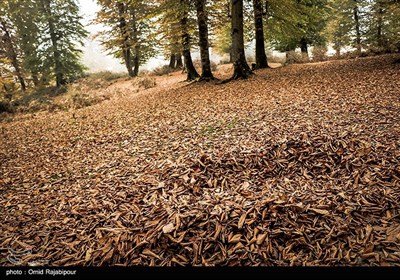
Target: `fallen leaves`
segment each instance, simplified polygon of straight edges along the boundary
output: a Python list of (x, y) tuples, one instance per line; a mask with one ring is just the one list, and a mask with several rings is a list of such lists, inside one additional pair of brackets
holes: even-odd
[(125, 97), (76, 111), (73, 123), (69, 112), (40, 114), (32, 118), (2, 124), (0, 147), (0, 265), (11, 265), (8, 258), (25, 265), (27, 261), (55, 265), (155, 265), (159, 266), (212, 265), (398, 265), (400, 260), (400, 130), (399, 67), (390, 63), (391, 55), (352, 61), (340, 61), (262, 70), (248, 80), (222, 85), (197, 84), (172, 90)]

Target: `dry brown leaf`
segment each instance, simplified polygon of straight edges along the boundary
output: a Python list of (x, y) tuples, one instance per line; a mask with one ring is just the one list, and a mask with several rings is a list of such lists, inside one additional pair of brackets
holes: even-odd
[(165, 234), (170, 233), (175, 230), (175, 227), (173, 223), (170, 223), (168, 224), (164, 226), (163, 226), (162, 230)]
[(240, 230), (243, 226), (246, 220), (247, 213), (243, 213), (238, 222), (238, 227)]
[[(51, 266), (88, 265), (115, 265), (162, 266), (174, 265), (313, 266), (396, 266), (400, 261), (400, 233), (398, 220), (400, 191), (399, 108), (399, 64), (393, 62), (399, 54), (318, 63), (290, 65), (276, 69), (260, 69), (248, 79), (226, 84), (198, 83), (183, 86), (184, 75), (178, 71), (169, 76), (157, 77), (157, 87), (138, 93), (132, 91), (137, 80), (118, 80), (109, 85), (92, 89), (87, 85), (81, 90), (93, 95), (112, 94), (111, 101), (77, 110), (35, 114), (18, 113), (0, 123), (0, 206), (0, 243), (4, 257), (0, 258), (0, 265), (9, 266), (11, 261), (35, 262), (45, 258)], [(220, 65), (215, 73), (218, 78), (231, 75), (233, 65)]]
[(93, 250), (94, 249), (90, 248), (86, 251), (85, 258), (85, 262), (89, 262), (92, 256)]
[(237, 235), (233, 235), (229, 240), (229, 243), (238, 243), (241, 239), (242, 235), (240, 234), (235, 234)]
[(311, 210), (319, 214), (326, 215), (330, 215), (331, 213), (329, 211), (321, 209), (313, 208), (309, 208), (309, 210)]
[(262, 233), (264, 234), (258, 234), (256, 243), (257, 245), (261, 245), (265, 240), (267, 236), (267, 233)]

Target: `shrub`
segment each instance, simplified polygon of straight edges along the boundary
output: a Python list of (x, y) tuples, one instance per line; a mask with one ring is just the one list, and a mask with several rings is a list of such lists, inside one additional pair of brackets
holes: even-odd
[(151, 75), (151, 71), (150, 71), (146, 69), (142, 70), (139, 71), (139, 76), (147, 76)]
[(87, 75), (86, 79), (99, 80), (110, 81), (121, 78), (126, 78), (127, 76), (127, 74), (126, 73), (106, 71), (101, 71), (99, 72), (91, 73)]
[(286, 64), (304, 63), (305, 60), (302, 54), (295, 51), (288, 51), (286, 55)]
[(160, 76), (168, 74), (174, 71), (173, 69), (168, 66), (170, 65), (162, 65), (164, 66), (160, 66), (153, 69), (152, 73), (153, 75)]
[(15, 110), (11, 102), (8, 100), (2, 99), (4, 100), (0, 100), (0, 113), (6, 112), (9, 113), (13, 113)]
[(96, 104), (102, 101), (100, 98), (96, 98), (84, 93), (78, 92), (76, 92), (71, 95), (68, 102), (68, 107), (75, 109), (79, 109), (82, 108)]
[(137, 82), (135, 83), (139, 86), (137, 87), (144, 87), (142, 88), (147, 89), (155, 87), (156, 85), (157, 84), (155, 79), (151, 77), (145, 77), (141, 78), (137, 78)]
[(268, 62), (275, 63), (285, 64), (286, 60), (286, 58), (281, 56), (274, 56), (272, 55), (267, 57), (268, 61)]
[(315, 61), (326, 61), (328, 58), (326, 52), (327, 54), (327, 48), (325, 47), (314, 47), (312, 51), (312, 60)]

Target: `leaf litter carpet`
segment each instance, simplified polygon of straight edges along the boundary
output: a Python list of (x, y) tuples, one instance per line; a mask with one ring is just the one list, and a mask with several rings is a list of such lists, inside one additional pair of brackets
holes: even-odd
[(46, 264), (57, 266), (80, 265), (153, 265), (160, 266), (193, 265), (245, 266), (334, 265), (380, 266), (400, 264), (400, 66), (395, 55), (352, 60), (298, 65), (257, 71), (250, 79), (221, 85), (200, 83), (188, 85), (182, 84), (163, 91), (146, 91), (138, 95), (109, 100), (97, 105), (72, 112), (44, 113), (29, 118), (1, 124), (0, 161), (0, 265), (13, 265), (9, 258), (16, 257), (19, 265)]

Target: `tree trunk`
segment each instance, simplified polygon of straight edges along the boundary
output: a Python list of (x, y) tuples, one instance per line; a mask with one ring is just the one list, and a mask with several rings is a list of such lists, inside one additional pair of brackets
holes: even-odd
[(378, 7), (377, 14), (377, 41), (378, 47), (383, 48), (384, 46), (383, 38), (382, 33), (383, 19), (383, 15), (384, 11), (383, 10), (382, 3), (378, 1), (377, 3)]
[(39, 84), (39, 81), (38, 74), (34, 73), (31, 74), (33, 83), (36, 88)]
[(182, 57), (181, 53), (176, 53), (175, 55), (176, 61), (176, 65), (175, 65), (177, 69), (182, 69), (183, 67)]
[(243, 0), (232, 0), (232, 17), (231, 21), (232, 29), (232, 52), (234, 67), (234, 73), (231, 79), (247, 78), (252, 72), (246, 60), (245, 55), (244, 47), (243, 24)]
[(119, 26), (123, 40), (122, 50), (124, 62), (128, 72), (129, 77), (133, 77), (134, 73), (132, 65), (131, 54), (131, 50), (129, 42), (129, 35), (126, 21), (124, 17), (125, 11), (126, 13), (125, 4), (118, 1), (117, 5), (120, 18), (119, 19)]
[(360, 29), (359, 14), (357, 2), (355, 0), (355, 5), (353, 9), (354, 20), (355, 22), (356, 40), (356, 44), (357, 52), (360, 53), (361, 53), (361, 34)]
[(135, 77), (137, 77), (139, 72), (140, 60), (140, 46), (138, 32), (136, 17), (136, 12), (134, 7), (131, 7), (130, 11), (131, 13), (132, 26), (133, 34), (133, 38), (132, 38), (135, 45), (134, 48), (134, 55), (133, 64), (134, 62), (133, 68), (134, 66), (133, 75)]
[(4, 32), (4, 34), (3, 39), (6, 45), (7, 53), (7, 57), (10, 59), (13, 66), (15, 70), (16, 75), (20, 83), (21, 87), (21, 88), (24, 92), (26, 89), (26, 84), (21, 71), (18, 60), (17, 53), (14, 47), (11, 36), (7, 27), (6, 23), (2, 21), (1, 23), (1, 27)]
[(49, 33), (52, 44), (53, 54), (55, 66), (56, 84), (57, 87), (60, 87), (66, 83), (63, 76), (62, 69), (61, 56), (60, 52), (58, 48), (58, 44), (59, 36), (56, 31), (56, 26), (55, 28), (53, 17), (49, 0), (42, 0), (42, 6), (44, 13), (45, 14), (47, 18), (47, 22), (49, 29)]
[(306, 38), (302, 37), (304, 38), (301, 38), (300, 43), (300, 47), (303, 59), (307, 61), (309, 59), (308, 50), (308, 46)]
[(256, 50), (256, 69), (268, 68), (267, 58), (265, 50), (264, 36), (263, 23), (263, 11), (262, 4), (261, 0), (253, 0), (254, 16), (255, 28)]
[(169, 66), (170, 68), (175, 69), (176, 67), (176, 54), (172, 53), (171, 52)]
[(134, 67), (133, 76), (136, 77), (137, 77), (139, 73), (140, 61), (140, 48), (138, 44), (137, 44), (134, 49), (135, 50), (134, 63)]
[(206, 0), (196, 0), (196, 5), (197, 17), (199, 33), (199, 42), (201, 61), (202, 68), (202, 72), (199, 80), (207, 80), (214, 79), (211, 69), (211, 64), (209, 54), (208, 28), (207, 21), (207, 15), (205, 7)]
[(190, 36), (188, 32), (188, 13), (187, 8), (188, 4), (186, 1), (188, 0), (181, 0), (181, 2), (183, 7), (182, 16), (180, 22), (181, 27), (182, 31), (182, 44), (185, 67), (187, 72), (187, 80), (189, 81), (194, 80), (199, 77), (199, 75), (196, 70), (193, 64), (190, 51)]

